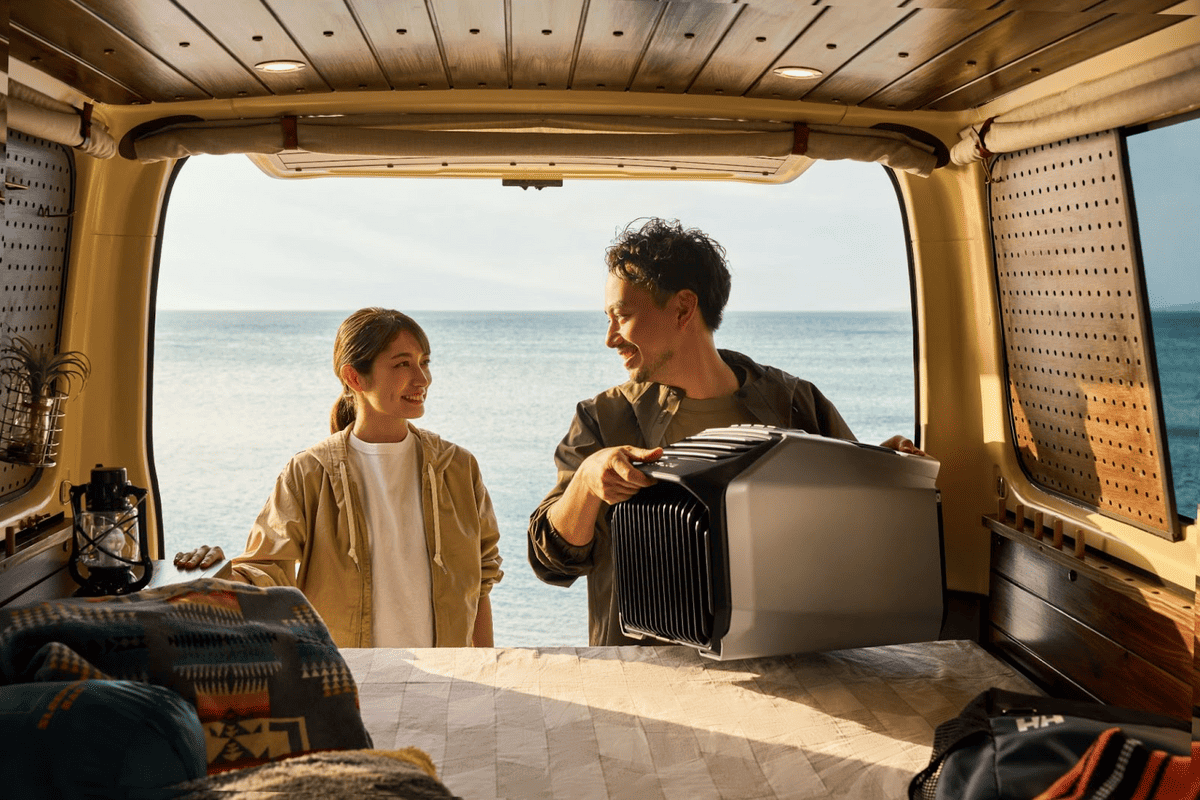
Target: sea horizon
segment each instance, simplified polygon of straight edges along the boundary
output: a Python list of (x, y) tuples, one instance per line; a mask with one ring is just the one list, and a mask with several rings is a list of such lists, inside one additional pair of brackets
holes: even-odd
[[(547, 313), (604, 312), (599, 308), (580, 307), (569, 308), (431, 308), (419, 307), (398, 309), (410, 314), (423, 313), (512, 313), (516, 314)], [(178, 312), (237, 312), (258, 313), (262, 312), (299, 313), (352, 313), (355, 307), (307, 308), (240, 308), (182, 307), (158, 305), (155, 311)], [(899, 305), (894, 307), (862, 308), (768, 309), (764, 308), (743, 309), (728, 306), (725, 313), (743, 314), (778, 313), (912, 313), (911, 306)], [(1200, 301), (1160, 305), (1150, 304), (1151, 312), (1185, 313), (1200, 312)]]
[[(157, 474), (166, 546), (169, 552), (217, 543), (231, 556), (241, 552), (250, 528), (291, 456), (329, 435), (328, 413), (340, 390), (331, 362), (334, 333), (347, 311), (235, 311), (219, 309), (160, 309), (155, 322), (151, 451)], [(566, 589), (538, 582), (526, 560), (526, 528), (529, 515), (555, 483), (554, 449), (568, 428), (577, 403), (627, 379), (619, 359), (603, 343), (605, 324), (601, 311), (412, 311), (433, 343), (433, 379), (424, 417), (414, 422), (469, 450), (477, 459), (498, 517), (505, 576), (493, 594), (497, 646), (579, 646), (587, 644), (586, 580)], [(716, 337), (718, 347), (745, 352), (756, 360), (810, 380), (835, 403), (860, 441), (879, 442), (894, 434), (915, 435), (912, 317), (908, 311), (729, 311)], [(1195, 469), (1175, 471), (1179, 506), (1186, 516), (1194, 507), (1200, 458), (1187, 455), (1197, 448), (1197, 436), (1188, 433), (1199, 399), (1187, 393), (1187, 383), (1163, 381), (1164, 404), (1181, 410), (1182, 436), (1170, 431), (1173, 462), (1178, 452)], [(1181, 323), (1163, 329), (1187, 329), (1189, 320), (1172, 316)]]
[[(599, 308), (543, 309), (430, 309), (405, 307), (395, 309), (411, 316), (427, 313), (438, 314), (508, 314), (514, 315), (575, 313), (584, 314), (603, 314), (603, 310)], [(156, 312), (176, 313), (181, 312), (210, 313), (277, 313), (322, 314), (339, 313), (348, 315), (354, 312), (357, 308), (305, 309), (228, 308), (160, 308)], [(910, 314), (911, 310), (905, 306), (894, 308), (864, 309), (815, 309), (811, 310), (743, 309), (726, 309), (725, 314), (853, 314), (866, 313), (894, 314), (901, 313)]]
[[(332, 368), (333, 335), (347, 311), (231, 311), (226, 310), (160, 310), (155, 323), (152, 452), (157, 472), (166, 547), (171, 552), (217, 543), (231, 556), (241, 552), (251, 527), (289, 458), (329, 435), (328, 412), (341, 390)], [(546, 585), (534, 576), (525, 556), (527, 519), (556, 481), (553, 451), (569, 427), (576, 403), (627, 379), (620, 360), (604, 345), (604, 314), (597, 310), (545, 312), (411, 312), (432, 340), (432, 380), (424, 416), (413, 422), (467, 449), (475, 456), (496, 511), (505, 576), (492, 593), (497, 646), (583, 646), (587, 644), (586, 579), (569, 588)], [(832, 397), (860, 439), (878, 442), (896, 433), (914, 435), (912, 322), (910, 312), (730, 312), (717, 335), (717, 344), (805, 377)]]

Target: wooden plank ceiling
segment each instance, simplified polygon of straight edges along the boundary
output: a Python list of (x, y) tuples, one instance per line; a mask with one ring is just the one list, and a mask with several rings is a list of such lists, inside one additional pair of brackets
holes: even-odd
[[(979, 105), (1033, 81), (1186, 18), (1161, 12), (1177, 0), (724, 0), (107, 0), (10, 0), (9, 53), (104, 103), (117, 105), (312, 93), (394, 90), (527, 89), (741, 96), (844, 104), (879, 109), (956, 111)], [(787, 64), (821, 69), (820, 79), (799, 81), (777, 77), (771, 69)], [(302, 61), (308, 68), (292, 73), (268, 74), (253, 65), (275, 58)]]

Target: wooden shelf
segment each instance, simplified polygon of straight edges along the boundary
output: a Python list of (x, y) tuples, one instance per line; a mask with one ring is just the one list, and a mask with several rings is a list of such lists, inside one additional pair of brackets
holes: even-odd
[(232, 574), (232, 566), (229, 559), (225, 559), (206, 569), (180, 570), (175, 567), (173, 561), (169, 559), (153, 561), (153, 573), (150, 582), (146, 588), (153, 588), (185, 582), (202, 578), (209, 578), (230, 579)]
[(1076, 694), (1131, 708), (1137, 708), (1186, 719), (1193, 704), (1191, 678), (1197, 678), (1194, 657), (1196, 623), (1193, 593), (1093, 550), (1085, 549), (1077, 557), (1074, 538), (1063, 534), (1056, 548), (1052, 529), (1036, 539), (1031, 520), (1020, 526), (1013, 515), (983, 517), (983, 525), (992, 532), (989, 604), (989, 644), (1053, 693)]
[(1032, 549), (1040, 555), (1070, 570), (1076, 570), (1108, 585), (1115, 590), (1144, 602), (1180, 622), (1181, 626), (1191, 629), (1194, 612), (1194, 592), (1163, 580), (1152, 574), (1135, 568), (1092, 549), (1087, 549), (1083, 557), (1074, 556), (1074, 538), (1064, 534), (1062, 549), (1053, 546), (1051, 529), (1044, 530), (1044, 539), (1038, 540), (1033, 533), (1033, 522), (1027, 520), (1023, 529), (1018, 529), (1012, 516), (1002, 522), (995, 515), (984, 515), (983, 524), (993, 532)]
[(51, 549), (66, 543), (68, 552), (72, 533), (72, 524), (70, 519), (62, 519), (60, 524), (40, 533), (36, 534), (33, 538), (19, 545), (13, 554), (9, 555), (5, 553), (0, 554), (0, 577), (24, 563), (33, 559)]
[[(44, 522), (46, 529), (19, 543), (12, 555), (6, 555), (0, 550), (0, 606), (15, 602), (23, 603), (36, 602), (71, 596), (79, 587), (70, 575), (67, 567), (70, 555), (73, 530), (71, 520), (62, 518), (51, 519)], [(175, 568), (172, 559), (153, 561), (153, 573), (147, 588), (159, 587), (202, 578), (230, 578), (231, 566), (228, 558), (205, 570), (182, 571)]]

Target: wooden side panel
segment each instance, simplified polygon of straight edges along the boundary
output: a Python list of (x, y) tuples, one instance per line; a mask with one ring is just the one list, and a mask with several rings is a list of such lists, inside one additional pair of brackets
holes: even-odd
[(66, 550), (55, 550), (43, 554), (39, 559), (26, 562), (15, 568), (0, 575), (0, 606), (16, 603), (22, 604), (57, 599), (71, 595), (78, 587), (68, 572)]
[(992, 587), (992, 622), (998, 631), (1019, 642), (1049, 665), (1102, 701), (1124, 707), (1145, 709), (1183, 719), (1191, 715), (1185, 712), (1190, 704), (1190, 686), (1109, 639), (1080, 624), (1063, 612), (1012, 584), (997, 580)]
[(990, 644), (1049, 687), (1070, 689), (1114, 705), (1148, 710), (1182, 719), (1191, 717), (1194, 636), (1192, 599), (1176, 587), (1165, 586), (1113, 564), (1101, 563), (1096, 555), (1078, 559), (1009, 528), (1003, 535), (992, 525), (992, 574), (990, 596)]
[(1101, 702), (1100, 698), (1091, 693), (1064, 675), (1023, 644), (1014, 639), (997, 627), (989, 626), (985, 637), (982, 641), (989, 650), (1026, 675), (1031, 677), (1050, 696), (1095, 702)]
[(38, 535), (11, 555), (0, 556), (0, 607), (10, 603), (51, 599), (67, 596), (78, 588), (66, 570), (71, 547), (71, 529), (69, 521)]
[(990, 186), (993, 241), (1014, 436), (1024, 468), (1037, 483), (1149, 531), (1176, 540), (1180, 535), (1162, 443), (1166, 438), (1159, 407), (1145, 299), (1117, 133), (1103, 132), (1000, 157), (993, 168), (994, 180)]
[[(1186, 675), (1191, 668), (1192, 654), (1187, 642), (1192, 630), (1192, 620), (1185, 607), (1169, 590), (1161, 588), (1134, 588), (1134, 583), (1118, 577), (1102, 577), (1068, 563), (1057, 563), (1040, 555), (1033, 549), (1016, 545), (999, 538), (994, 543), (992, 554), (992, 570), (1058, 609), (1064, 609), (1081, 625), (1096, 631), (1119, 630), (1122, 642), (1132, 651), (1143, 655), (1152, 663), (1177, 676)], [(1099, 564), (1096, 572), (1111, 572), (1112, 568)]]

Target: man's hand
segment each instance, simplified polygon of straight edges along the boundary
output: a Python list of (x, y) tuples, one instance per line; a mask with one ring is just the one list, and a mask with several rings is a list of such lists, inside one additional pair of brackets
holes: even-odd
[(191, 551), (177, 553), (174, 558), (175, 567), (182, 570), (206, 569), (224, 558), (223, 550), (219, 547), (201, 546)]
[(610, 504), (617, 503), (629, 499), (642, 488), (653, 485), (656, 481), (634, 466), (633, 462), (652, 462), (662, 456), (662, 448), (646, 449), (629, 446), (620, 446), (600, 450), (584, 459), (576, 473), (575, 479), (592, 496)]
[(561, 537), (571, 544), (582, 547), (591, 542), (602, 501), (612, 504), (627, 500), (644, 487), (654, 484), (655, 480), (644, 474), (633, 465), (634, 461), (656, 461), (662, 454), (662, 448), (647, 449), (630, 446), (621, 446), (600, 450), (584, 459), (568, 484), (563, 494), (548, 510), (548, 520)]
[(916, 447), (913, 441), (900, 435), (896, 435), (882, 442), (881, 446), (898, 451), (898, 452), (928, 457), (928, 454)]

